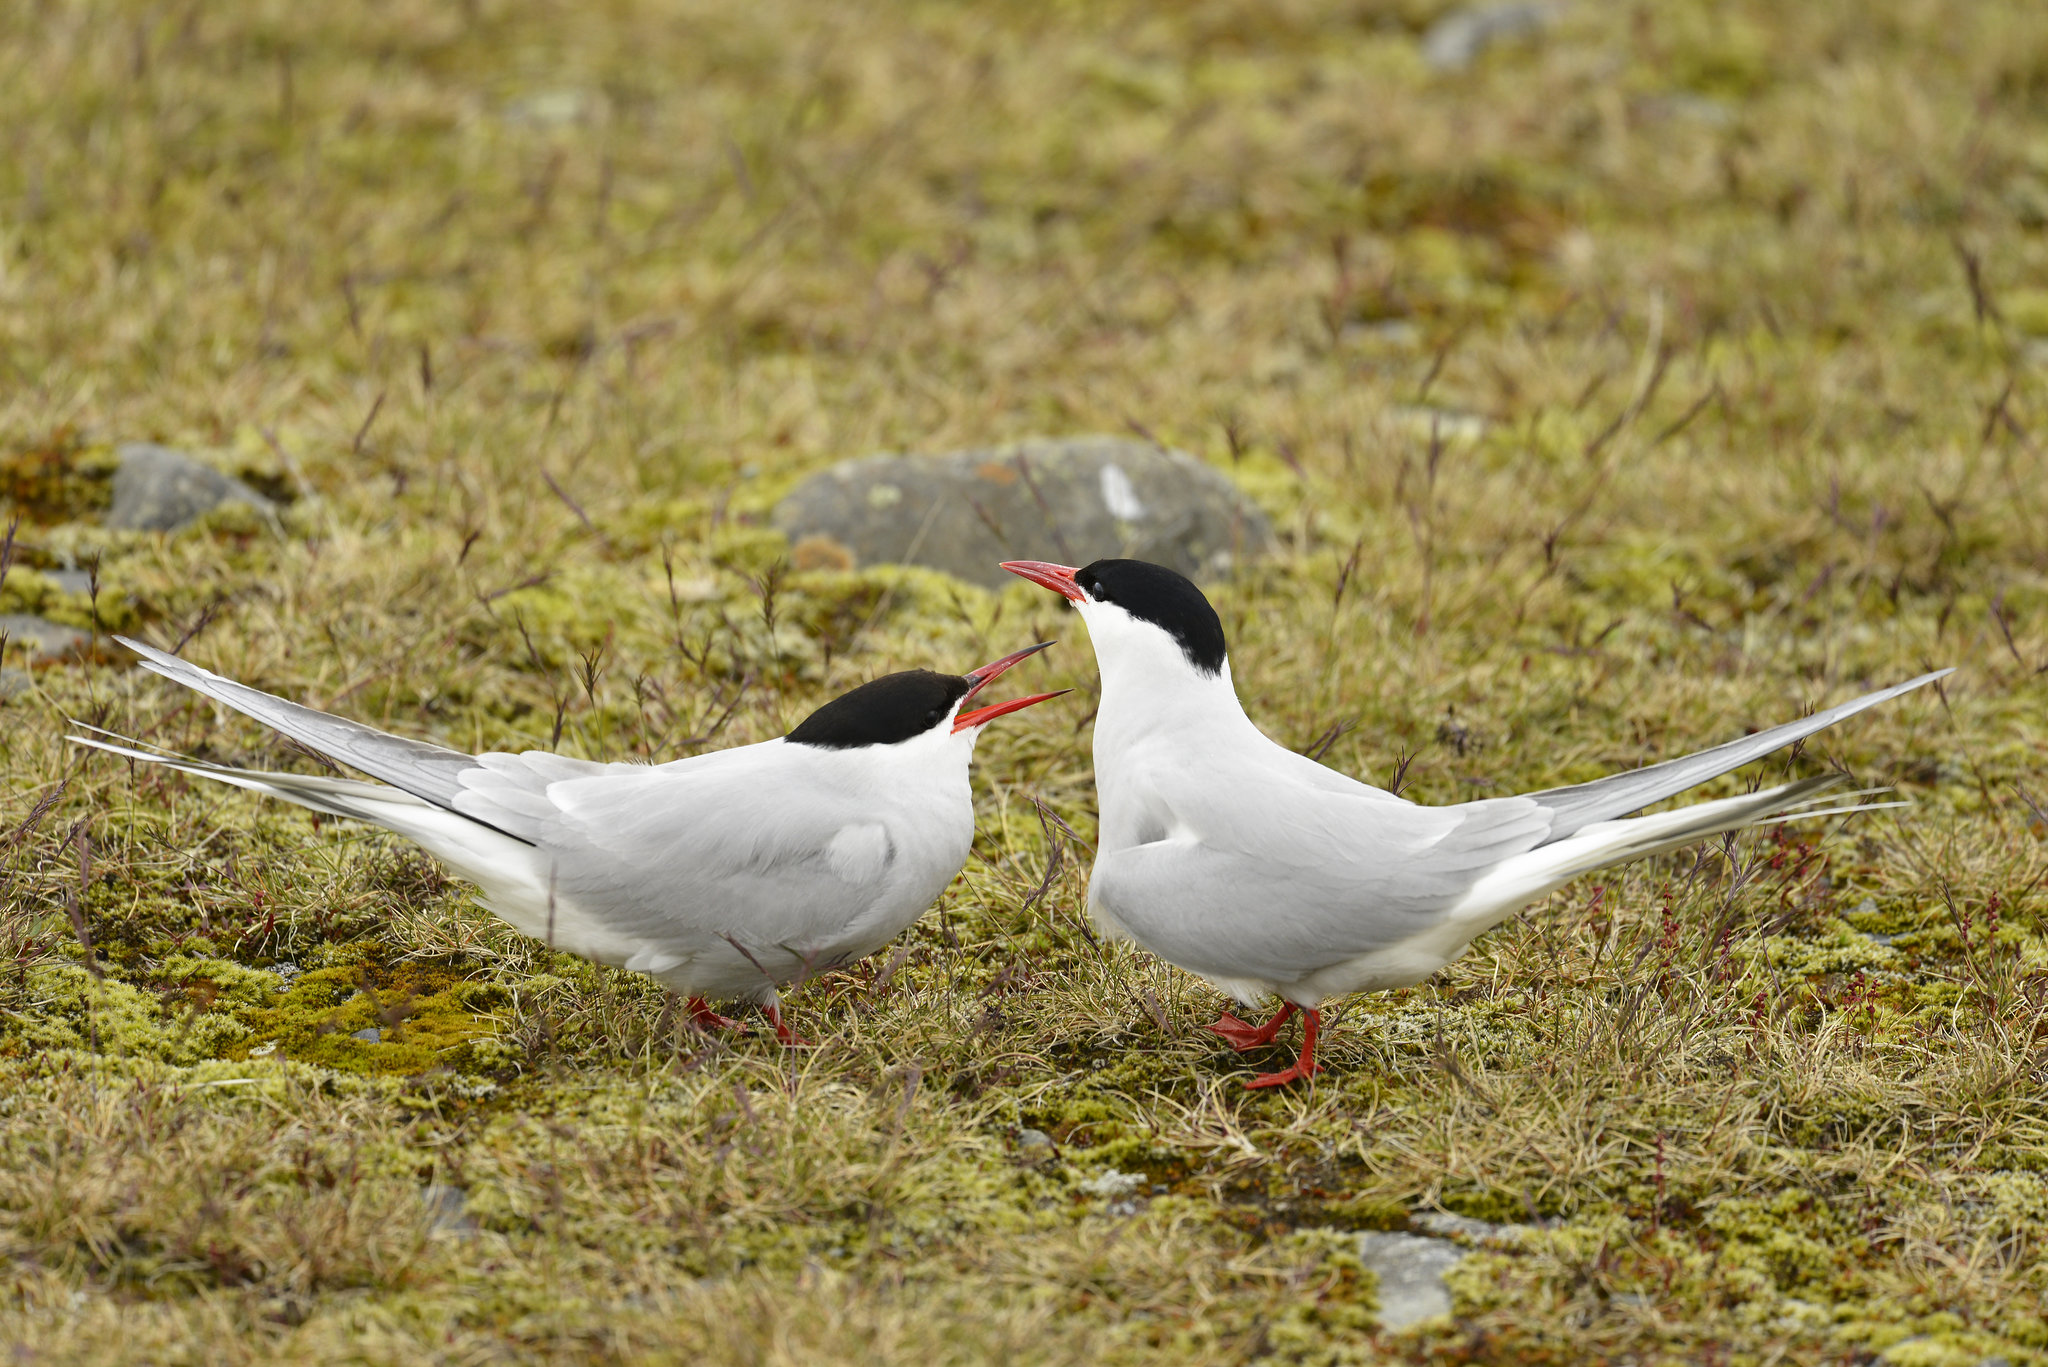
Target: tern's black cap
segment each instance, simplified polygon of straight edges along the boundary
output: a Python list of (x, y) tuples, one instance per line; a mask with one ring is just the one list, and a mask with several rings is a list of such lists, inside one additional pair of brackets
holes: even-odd
[(859, 686), (821, 706), (786, 736), (787, 741), (831, 750), (900, 743), (923, 733), (942, 723), (973, 684), (967, 678), (920, 669), (890, 674)]
[(1117, 605), (1134, 617), (1155, 624), (1174, 638), (1196, 670), (1212, 675), (1220, 673), (1226, 658), (1226, 643), (1220, 619), (1203, 594), (1189, 579), (1166, 567), (1132, 559), (1102, 559), (1077, 571), (1074, 581), (1096, 601)]

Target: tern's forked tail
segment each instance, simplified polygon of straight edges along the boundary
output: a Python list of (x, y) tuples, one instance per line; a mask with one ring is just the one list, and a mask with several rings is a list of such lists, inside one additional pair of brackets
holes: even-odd
[(1583, 874), (1690, 845), (1712, 836), (1754, 826), (1911, 805), (1902, 801), (1853, 803), (1842, 806), (1817, 807), (1833, 797), (1860, 798), (1881, 790), (1861, 790), (1846, 794), (1831, 793), (1844, 781), (1837, 775), (1806, 779), (1734, 797), (1705, 802), (1647, 816), (1602, 821), (1586, 825), (1567, 837), (1508, 859), (1479, 880), (1451, 914), (1454, 921), (1480, 919), (1488, 926)]

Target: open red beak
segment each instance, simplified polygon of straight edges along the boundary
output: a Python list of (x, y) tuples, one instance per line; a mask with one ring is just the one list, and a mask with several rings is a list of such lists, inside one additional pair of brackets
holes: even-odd
[[(1012, 653), (966, 673), (963, 677), (971, 681), (969, 690), (962, 698), (963, 703), (971, 700), (986, 686), (1016, 664), (1050, 647), (1056, 642), (1043, 642)], [(1000, 716), (1061, 695), (1070, 689), (1057, 692), (1032, 695), (962, 712), (957, 715), (952, 729), (954, 733), (989, 722)]]
[(957, 715), (952, 729), (954, 733), (985, 724), (1003, 715), (1061, 696), (1073, 690), (1065, 689), (1058, 691), (1025, 696), (963, 712)]
[(1038, 561), (1001, 561), (1001, 568), (1055, 592), (1072, 601), (1083, 601), (1085, 595), (1075, 580), (1079, 568)]

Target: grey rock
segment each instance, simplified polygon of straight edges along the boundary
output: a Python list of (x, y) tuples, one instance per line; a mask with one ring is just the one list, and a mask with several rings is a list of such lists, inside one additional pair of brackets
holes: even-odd
[(0, 702), (10, 701), (30, 691), (33, 686), (33, 677), (25, 671), (8, 668), (0, 670)]
[(545, 129), (556, 129), (599, 121), (604, 111), (603, 95), (570, 87), (536, 91), (510, 101), (503, 107), (502, 116), (506, 123)]
[(1131, 1195), (1148, 1184), (1141, 1174), (1125, 1173), (1111, 1167), (1091, 1179), (1077, 1183), (1078, 1190), (1088, 1194), (1114, 1199)]
[(1435, 442), (1475, 441), (1486, 434), (1490, 425), (1486, 418), (1477, 414), (1422, 405), (1397, 405), (1388, 410), (1388, 417), (1403, 429)]
[(0, 614), (0, 634), (4, 634), (9, 649), (24, 650), (31, 661), (59, 659), (75, 654), (90, 641), (90, 633), (27, 614)]
[(466, 1189), (460, 1186), (436, 1183), (427, 1185), (421, 1189), (421, 1197), (430, 1214), (429, 1227), (432, 1232), (450, 1234), (460, 1238), (473, 1238), (480, 1229), (475, 1220), (465, 1213), (466, 1203)]
[(1452, 1299), (1442, 1277), (1467, 1255), (1465, 1249), (1450, 1241), (1404, 1233), (1369, 1232), (1358, 1235), (1357, 1250), (1360, 1260), (1378, 1275), (1379, 1326), (1384, 1330), (1397, 1330), (1417, 1322), (1452, 1312)]
[(104, 524), (117, 529), (172, 532), (179, 530), (224, 503), (242, 502), (270, 516), (276, 511), (268, 499), (244, 483), (203, 464), (178, 450), (150, 443), (126, 443), (117, 449), (118, 464), (113, 483), (113, 500)]
[(843, 462), (798, 486), (775, 509), (775, 523), (792, 540), (797, 568), (841, 568), (888, 563), (921, 564), (992, 589), (1017, 581), (996, 563), (1005, 559), (1044, 559), (1079, 565), (1106, 556), (1129, 556), (1161, 563), (1195, 577), (1217, 574), (1273, 545), (1270, 523), (1226, 477), (1184, 453), (1110, 436), (1036, 441), (936, 456), (882, 455)]
[(1682, 92), (1652, 97), (1642, 102), (1639, 108), (1648, 118), (1695, 123), (1711, 127), (1724, 127), (1733, 123), (1736, 117), (1736, 109), (1723, 100)]
[(45, 569), (40, 573), (61, 592), (88, 598), (92, 590), (92, 576), (90, 571), (71, 569)]
[(1344, 324), (1340, 332), (1341, 339), (1347, 342), (1365, 342), (1397, 347), (1414, 347), (1422, 341), (1422, 334), (1419, 327), (1406, 319), (1383, 319), (1369, 322), (1349, 322)]
[(1018, 1133), (1017, 1144), (1021, 1149), (1049, 1149), (1053, 1147), (1053, 1142), (1047, 1133), (1039, 1129), (1025, 1128)]
[(365, 1029), (353, 1032), (352, 1037), (359, 1040), (371, 1043), (380, 1043), (382, 1038), (381, 1029), (377, 1027), (370, 1027)]
[(1513, 0), (1503, 3), (1466, 7), (1451, 11), (1433, 23), (1422, 38), (1422, 55), (1429, 66), (1438, 71), (1458, 71), (1467, 68), (1489, 47), (1502, 40), (1534, 38), (1557, 18), (1557, 6)]
[(1527, 1226), (1493, 1223), (1475, 1218), (1441, 1211), (1423, 1211), (1410, 1214), (1410, 1224), (1430, 1234), (1445, 1238), (1463, 1239), (1476, 1244), (1512, 1240), (1527, 1232)]

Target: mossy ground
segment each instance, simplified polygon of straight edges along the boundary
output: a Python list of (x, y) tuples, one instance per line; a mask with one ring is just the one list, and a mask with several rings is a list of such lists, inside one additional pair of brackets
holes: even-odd
[[(1170, 6), (441, 3), (177, 5), (51, 0), (0, 11), (9, 118), (0, 167), (0, 490), (22, 515), (3, 607), (147, 634), (253, 684), (447, 744), (660, 759), (779, 733), (831, 691), (890, 667), (965, 664), (1060, 634), (1028, 683), (1079, 692), (995, 729), (977, 764), (981, 835), (966, 873), (898, 947), (795, 994), (808, 1052), (694, 1035), (648, 982), (571, 961), (506, 931), (401, 841), (66, 747), (66, 715), (226, 762), (306, 764), (267, 735), (99, 652), (0, 706), (0, 1242), (9, 1258), (0, 1334), (24, 1361), (1847, 1362), (2048, 1362), (2048, 686), (2048, 9), (2011, 2), (1578, 4), (1547, 35), (1438, 76), (1416, 54), (1439, 0)], [(1711, 742), (1941, 663), (1963, 671), (1763, 769), (1839, 764), (1915, 804), (1589, 879), (1532, 908), (1423, 987), (1342, 1004), (1314, 1087), (1250, 1094), (1243, 1060), (1197, 1029), (1224, 1004), (1206, 987), (1083, 929), (1083, 850), (1052, 856), (1033, 796), (1088, 836), (1091, 659), (1080, 625), (1025, 585), (994, 596), (915, 571), (787, 571), (765, 510), (801, 474), (847, 455), (1098, 431), (1149, 433), (1227, 467), (1275, 517), (1283, 550), (1217, 590), (1247, 704), (1274, 736), (1430, 801), (1569, 782)], [(1456, 1320), (1380, 1336), (1345, 1233), (1434, 1207), (1532, 1227), (1458, 1270)], [(176, 540), (102, 529), (112, 444), (137, 438), (194, 449), (290, 502), (279, 527), (229, 513)], [(1083, 1186), (1112, 1167), (1142, 1180), (1118, 1199)], [(97, 594), (49, 577), (96, 565)]]

